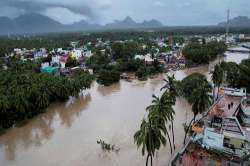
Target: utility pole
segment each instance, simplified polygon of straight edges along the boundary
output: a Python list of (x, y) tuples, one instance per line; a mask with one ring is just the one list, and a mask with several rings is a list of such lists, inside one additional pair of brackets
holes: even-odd
[(229, 31), (229, 23), (230, 15), (230, 11), (228, 8), (227, 13), (227, 19), (226, 32), (226, 43), (228, 43)]

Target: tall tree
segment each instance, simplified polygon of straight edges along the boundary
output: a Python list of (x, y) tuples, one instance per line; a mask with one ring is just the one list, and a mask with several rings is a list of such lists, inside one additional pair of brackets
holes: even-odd
[[(146, 152), (147, 152), (146, 165), (147, 166), (148, 166), (149, 158), (151, 159), (151, 166), (153, 165), (153, 158), (157, 149), (158, 151), (163, 144), (165, 147), (166, 142), (165, 138), (163, 135), (161, 130), (159, 130), (159, 126), (158, 126), (149, 119), (147, 122), (144, 118), (143, 120), (140, 127), (140, 128), (134, 135), (134, 140), (137, 145), (138, 149), (140, 147), (142, 147), (142, 154), (144, 157), (145, 153)], [(162, 125), (161, 127), (163, 127)]]
[(171, 153), (172, 155), (173, 150), (171, 141), (169, 133), (166, 126), (168, 123), (174, 119), (174, 114), (175, 114), (171, 104), (173, 103), (166, 95), (161, 97), (162, 98), (156, 97), (154, 94), (153, 97), (152, 104), (145, 109), (148, 111), (149, 111), (149, 115), (148, 115), (150, 119), (154, 119), (152, 121), (157, 124), (155, 125), (161, 127), (163, 126), (164, 127), (162, 131), (167, 134), (168, 140), (170, 147)]
[[(173, 105), (175, 105), (177, 93), (177, 87), (176, 82), (177, 82), (175, 78), (175, 75), (169, 76), (168, 74), (167, 79), (164, 79), (165, 84), (161, 89), (161, 91), (165, 89), (165, 91), (163, 95), (164, 97), (164, 94), (169, 94), (169, 97), (172, 98), (173, 103), (168, 103), (171, 105), (171, 109)], [(174, 148), (174, 151), (176, 147), (175, 144), (175, 140), (174, 127), (174, 123), (173, 125), (174, 118), (168, 120), (172, 121), (171, 122), (172, 139)], [(166, 101), (168, 101), (169, 98), (164, 98), (167, 99)], [(168, 92), (170, 93), (167, 93)]]
[(213, 71), (211, 72), (212, 76), (212, 80), (215, 86), (214, 86), (213, 91), (213, 101), (215, 101), (215, 87), (216, 85), (218, 89), (217, 88), (217, 92), (216, 101), (218, 98), (219, 90), (221, 83), (222, 85), (223, 79), (223, 70), (221, 66), (221, 64), (216, 64)]
[(179, 86), (180, 90), (182, 94), (181, 95), (192, 105), (192, 109), (194, 116), (194, 117), (190, 122), (188, 126), (185, 130), (184, 145), (185, 143), (186, 137), (188, 132), (189, 132), (190, 127), (195, 120), (197, 115), (200, 113), (204, 112), (209, 106), (211, 102), (210, 100), (209, 93), (211, 91), (211, 87), (207, 80), (205, 76), (199, 73), (193, 73), (182, 80)]

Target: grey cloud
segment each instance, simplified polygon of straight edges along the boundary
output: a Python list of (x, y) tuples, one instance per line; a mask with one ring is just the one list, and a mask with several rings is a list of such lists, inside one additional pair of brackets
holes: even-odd
[[(82, 3), (74, 5), (70, 5), (62, 3), (64, 1), (62, 1), (58, 3), (52, 1), (50, 2), (42, 1), (26, 0), (27, 1), (19, 0), (8, 0), (6, 1), (0, 2), (0, 6), (3, 7), (11, 7), (16, 8), (19, 10), (23, 10), (26, 12), (42, 12), (49, 8), (54, 8), (58, 7), (67, 9), (74, 13), (83, 15), (88, 17), (93, 18), (96, 16), (92, 9), (82, 1), (81, 1)], [(74, 4), (73, 2), (72, 4)]]
[[(0, 0), (0, 16), (9, 12), (7, 8), (11, 8), (9, 16), (17, 15), (24, 12), (36, 12), (44, 14), (48, 16), (67, 21), (77, 17), (78, 19), (80, 14), (84, 18), (88, 18), (87, 21), (104, 24), (112, 21), (116, 19), (122, 19), (127, 16), (131, 16), (138, 21), (142, 21), (145, 19), (150, 19), (154, 18), (159, 20), (167, 25), (190, 25), (211, 24), (215, 24), (225, 19), (226, 15), (226, 11), (229, 7), (231, 10), (231, 15), (235, 17), (236, 15), (250, 16), (250, 0), (177, 0)], [(60, 12), (56, 12), (56, 8), (66, 9), (71, 12), (70, 17), (62, 11)], [(2, 8), (6, 8), (3, 13)]]

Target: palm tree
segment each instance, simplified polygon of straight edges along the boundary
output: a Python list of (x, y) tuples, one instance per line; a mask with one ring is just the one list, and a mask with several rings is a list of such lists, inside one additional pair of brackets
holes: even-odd
[(5, 112), (9, 107), (9, 101), (6, 95), (3, 95), (1, 92), (0, 99), (0, 113)]
[[(166, 89), (165, 93), (166, 92), (168, 91), (174, 103), (171, 105), (175, 105), (176, 100), (176, 96), (178, 96), (176, 84), (175, 75), (169, 76), (168, 74), (167, 79), (164, 79), (165, 83), (165, 85), (161, 88), (161, 92), (164, 89)], [(173, 142), (174, 150), (176, 149), (175, 142), (175, 136), (173, 126), (174, 126), (173, 123), (174, 118), (172, 118), (171, 120), (170, 118), (171, 124), (172, 140)]]
[(194, 116), (193, 118), (190, 122), (186, 130), (185, 131), (185, 135), (183, 144), (185, 144), (187, 134), (193, 121), (194, 123), (196, 119), (196, 117), (199, 113), (203, 113), (204, 112), (208, 109), (211, 104), (210, 96), (207, 94), (209, 93), (211, 89), (210, 85), (206, 82), (204, 82), (200, 87), (194, 90), (191, 103), (192, 105), (192, 111)]
[(165, 84), (161, 89), (161, 91), (165, 89), (167, 90), (165, 91), (169, 91), (170, 95), (175, 97), (178, 96), (177, 90), (176, 83), (175, 75), (169, 76), (168, 74), (167, 79), (163, 79), (165, 83)]
[[(218, 95), (220, 86), (222, 84), (223, 80), (223, 70), (221, 66), (221, 64), (216, 64), (213, 71), (211, 72), (212, 76), (212, 78), (211, 76), (213, 82), (216, 87), (217, 85), (218, 90), (216, 100), (218, 99)], [(215, 94), (214, 89), (215, 91), (215, 86), (213, 89), (213, 101), (216, 101), (214, 100), (215, 98)]]
[(163, 132), (167, 134), (168, 140), (170, 146), (171, 152), (172, 155), (173, 151), (171, 140), (168, 132), (166, 126), (168, 122), (173, 120), (174, 119), (173, 117), (175, 113), (170, 104), (169, 105), (170, 101), (164, 96), (163, 96), (160, 98), (153, 95), (153, 97), (152, 104), (145, 109), (148, 111), (149, 111), (149, 119), (153, 119), (151, 120), (158, 125), (155, 126), (165, 127), (162, 130)]
[(163, 135), (161, 130), (159, 130), (159, 126), (156, 126), (151, 120), (147, 121), (144, 118), (143, 120), (140, 127), (140, 128), (134, 135), (134, 140), (137, 145), (138, 148), (142, 146), (142, 154), (144, 157), (146, 151), (147, 153), (146, 166), (148, 166), (149, 157), (151, 161), (151, 166), (153, 165), (152, 157), (153, 158), (155, 154), (155, 151), (160, 149), (161, 145), (164, 145), (165, 147), (166, 141), (166, 140), (164, 136)]
[(5, 116), (8, 115), (8, 112), (10, 108), (10, 103), (8, 98), (7, 95), (3, 94), (1, 90), (0, 99), (0, 129), (7, 127), (10, 127), (9, 122), (10, 116)]
[(36, 104), (36, 105), (38, 109), (42, 109), (48, 107), (50, 103), (50, 94), (48, 90), (47, 91), (47, 87), (41, 87), (40, 91), (37, 93)]
[(174, 124), (173, 124), (175, 112), (173, 108), (173, 105), (175, 105), (176, 98), (168, 92), (166, 92), (162, 95), (161, 100), (163, 100), (163, 102), (165, 106), (166, 107), (163, 107), (167, 113), (167, 117), (168, 121), (172, 122), (171, 123), (170, 127), (171, 129), (172, 134), (172, 138), (174, 150), (176, 149), (175, 142), (174, 130), (173, 128)]

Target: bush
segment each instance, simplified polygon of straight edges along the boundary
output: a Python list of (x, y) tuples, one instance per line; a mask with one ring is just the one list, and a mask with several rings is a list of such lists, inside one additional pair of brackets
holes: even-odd
[(248, 59), (244, 60), (239, 64), (239, 65), (233, 62), (227, 62), (229, 63), (224, 62), (221, 64), (224, 72), (226, 76), (226, 80), (223, 80), (230, 86), (236, 88), (244, 87), (248, 89), (246, 90), (249, 91), (250, 89), (250, 75), (249, 77), (250, 69), (250, 60)]
[(218, 54), (221, 54), (226, 51), (226, 45), (222, 42), (212, 41), (212, 42), (201, 44), (197, 42), (192, 42), (186, 46), (184, 47), (183, 52), (187, 60), (188, 65), (199, 64), (206, 64), (213, 60), (217, 57)]
[(197, 96), (193, 95), (194, 90), (198, 89), (202, 86), (210, 86), (205, 76), (199, 73), (195, 73), (193, 74), (192, 74), (183, 79), (179, 85), (180, 90), (179, 91), (183, 94), (179, 94), (181, 95), (187, 99), (191, 104), (194, 98)]
[(144, 66), (142, 66), (137, 70), (136, 75), (137, 76), (139, 80), (146, 80), (148, 75), (148, 71), (146, 67)]
[(119, 82), (120, 78), (120, 72), (116, 70), (112, 69), (113, 70), (109, 70), (103, 69), (104, 70), (100, 70), (100, 72), (98, 74), (97, 81), (98, 83), (103, 85), (106, 86), (110, 85), (116, 82)]

